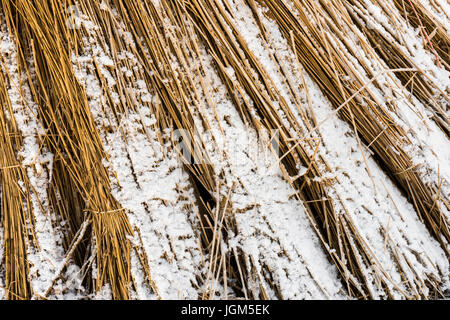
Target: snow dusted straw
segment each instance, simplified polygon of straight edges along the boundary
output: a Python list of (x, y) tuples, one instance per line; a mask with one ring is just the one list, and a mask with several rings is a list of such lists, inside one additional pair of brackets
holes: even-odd
[[(34, 75), (22, 70), (22, 53), (20, 43), (16, 41), (15, 35), (2, 30), (0, 39), (0, 48), (2, 72), (6, 79), (7, 91), (7, 97), (3, 109), (14, 131), (4, 137), (10, 139), (15, 147), (16, 157), (24, 173), (23, 180), (18, 181), (22, 191), (25, 210), (28, 212), (26, 221), (26, 237), (31, 237), (27, 242), (27, 253), (26, 257), (29, 268), (28, 280), (30, 284), (30, 290), (33, 294), (32, 298), (42, 297), (46, 287), (50, 284), (53, 274), (62, 262), (63, 249), (61, 229), (56, 222), (57, 218), (54, 211), (50, 205), (49, 192), (49, 185), (53, 175), (53, 156), (44, 145), (45, 132), (37, 116), (39, 112), (33, 98), (27, 80)], [(72, 277), (69, 281), (76, 280), (75, 267), (72, 259), (68, 259), (61, 271), (61, 275)], [(65, 287), (59, 281), (56, 285), (59, 296), (73, 293), (72, 289)], [(21, 231), (10, 229), (10, 232), (16, 232), (19, 237)], [(7, 166), (2, 170), (10, 170)], [(6, 24), (1, 25), (7, 30)], [(72, 288), (77, 290), (75, 283)], [(65, 274), (67, 270), (70, 274)]]
[[(208, 89), (206, 82), (196, 84), (197, 79), (203, 75), (199, 68), (194, 72), (190, 66), (202, 59), (193, 26), (185, 20), (184, 8), (171, 1), (159, 1), (160, 7), (155, 7), (151, 1), (141, 8), (139, 2), (127, 3), (117, 3), (120, 14), (127, 21), (129, 14), (132, 21), (143, 21), (144, 26), (140, 29), (146, 33), (137, 33), (136, 38), (144, 39), (141, 53), (137, 53), (145, 63), (150, 75), (147, 79), (153, 84), (152, 88), (161, 88), (165, 90), (158, 93), (159, 100), (167, 102), (162, 106), (168, 114), (163, 118), (162, 112), (160, 120), (173, 121), (178, 128), (186, 129), (189, 141), (201, 142), (201, 138), (193, 135), (199, 129), (193, 119), (201, 118), (200, 122), (208, 129), (216, 125), (215, 121), (204, 116), (204, 112), (194, 115), (194, 110), (204, 110), (202, 99), (207, 99), (214, 110), (215, 106), (211, 95), (215, 90)], [(247, 251), (234, 248), (228, 251), (222, 246), (230, 240), (229, 233), (241, 238), (241, 233), (247, 231), (237, 228), (233, 212), (236, 212), (235, 203), (230, 197), (235, 188), (231, 177), (220, 169), (213, 171), (209, 159), (196, 159), (199, 165), (192, 165), (190, 159), (185, 159), (194, 180), (197, 179), (204, 191), (198, 192), (202, 210), (207, 213), (202, 220), (204, 239), (204, 246), (209, 256), (201, 298), (205, 299), (214, 298), (217, 293), (225, 292), (224, 297), (233, 291), (247, 298), (268, 298), (278, 296), (301, 294), (308, 297), (308, 293), (285, 291), (285, 285), (269, 280), (269, 274), (282, 276), (283, 272), (267, 266), (269, 259), (252, 254), (250, 245), (246, 246)], [(309, 281), (315, 297), (327, 296), (327, 293), (318, 293), (313, 280), (304, 275), (302, 281)], [(206, 157), (206, 148), (197, 144), (195, 151), (202, 150), (194, 156)], [(147, 43), (145, 39), (161, 39), (155, 43)], [(278, 288), (279, 293), (275, 295), (271, 288)], [(219, 130), (222, 125), (216, 117)], [(292, 277), (297, 270), (302, 268), (293, 269)], [(177, 97), (186, 97), (181, 102)], [(213, 72), (207, 68), (202, 72)], [(247, 211), (243, 207), (241, 215)], [(249, 245), (254, 240), (248, 239)], [(133, 23), (139, 28), (139, 23)], [(327, 287), (333, 286), (330, 282)], [(217, 167), (222, 166), (217, 162)]]
[[(242, 276), (241, 262), (237, 260), (233, 267), (230, 262), (236, 257), (225, 258), (220, 249), (223, 243), (222, 239), (226, 239), (226, 233), (233, 229), (234, 222), (226, 212), (230, 210), (228, 206), (228, 198), (229, 190), (222, 193), (224, 183), (220, 177), (216, 175), (209, 159), (202, 140), (196, 133), (199, 132), (194, 122), (190, 103), (198, 103), (197, 90), (192, 82), (192, 78), (183, 75), (177, 76), (177, 65), (186, 66), (186, 59), (191, 53), (180, 43), (190, 44), (189, 32), (182, 19), (181, 12), (174, 2), (166, 1), (160, 1), (158, 8), (152, 1), (141, 2), (137, 1), (124, 2), (120, 1), (113, 1), (114, 5), (127, 23), (132, 21), (135, 27), (132, 31), (135, 39), (143, 39), (136, 43), (141, 49), (138, 53), (147, 73), (146, 77), (157, 97), (158, 125), (163, 129), (168, 125), (180, 130), (183, 140), (193, 142), (188, 145), (192, 158), (182, 158), (198, 188), (199, 210), (202, 214), (200, 221), (203, 246), (209, 255), (208, 268), (205, 275), (203, 292), (200, 294), (203, 299), (214, 298), (222, 280), (226, 290), (227, 283), (233, 281), (236, 287), (246, 288), (246, 278)], [(206, 126), (208, 126), (207, 120), (203, 119)]]
[[(442, 62), (447, 70), (450, 70), (450, 33), (448, 22), (450, 18), (449, 14), (449, 5), (447, 1), (439, 0), (434, 1), (424, 0), (419, 1), (415, 0), (394, 0), (395, 4), (405, 19), (409, 21), (414, 27), (418, 28), (424, 42), (436, 56), (437, 63), (440, 67)], [(439, 20), (438, 16), (442, 16)]]
[[(195, 215), (194, 196), (186, 173), (172, 145), (167, 143), (170, 137), (165, 133), (166, 125), (163, 120), (168, 117), (155, 91), (151, 78), (147, 76), (142, 60), (148, 58), (136, 46), (133, 35), (127, 31), (128, 19), (127, 14), (119, 14), (114, 4), (82, 3), (80, 7), (80, 23), (83, 40), (77, 56), (73, 55), (73, 61), (77, 76), (88, 94), (91, 109), (107, 153), (110, 157), (106, 163), (109, 169), (114, 195), (121, 205), (127, 209), (127, 215), (134, 230), (132, 261), (132, 267), (133, 287), (136, 287), (137, 298), (149, 298), (156, 295), (160, 299), (187, 298), (192, 299), (198, 297), (203, 267), (199, 242), (199, 219)], [(168, 81), (163, 81), (161, 85), (168, 86)], [(161, 33), (166, 37), (170, 33)]]
[(2, 151), (0, 153), (0, 168), (1, 186), (2, 194), (0, 207), (4, 234), (4, 248), (5, 270), (6, 274), (5, 281), (6, 298), (14, 300), (19, 299), (29, 299), (32, 294), (28, 276), (29, 266), (27, 259), (28, 237), (29, 235), (26, 227), (32, 220), (32, 214), (30, 210), (29, 183), (27, 179), (25, 170), (17, 156), (15, 149), (22, 145), (21, 134), (13, 118), (9, 117), (13, 113), (11, 103), (8, 96), (5, 76), (2, 71), (0, 74), (0, 99), (2, 102), (0, 113), (0, 147)]
[[(349, 42), (350, 37), (344, 35), (354, 28), (342, 2), (304, 1), (265, 0), (260, 2), (270, 10), (266, 13), (276, 20), (286, 37), (293, 31), (295, 46), (300, 61), (336, 108), (340, 106), (356, 92), (366, 85), (361, 72), (374, 72)], [(445, 212), (449, 210), (448, 195), (442, 195), (440, 191), (440, 182), (437, 177), (430, 185), (424, 176), (414, 169), (420, 164), (414, 163), (407, 151), (414, 143), (387, 106), (382, 103), (375, 89), (369, 87), (347, 104), (347, 108), (343, 108), (340, 113), (355, 129), (357, 133), (371, 148), (388, 169), (391, 175), (405, 190), (414, 204), (419, 217), (423, 219), (430, 231), (441, 244), (447, 253), (450, 236), (448, 216)], [(358, 57), (363, 69), (359, 69), (354, 57)]]
[[(213, 143), (208, 150), (214, 164), (216, 174), (224, 179), (228, 186), (232, 185), (232, 192), (228, 191), (227, 198), (228, 204), (225, 219), (230, 236), (224, 239), (228, 247), (242, 262), (244, 278), (247, 283), (243, 293), (245, 298), (301, 298), (336, 297), (340, 286), (335, 280), (336, 274), (329, 267), (321, 248), (309, 225), (306, 214), (298, 201), (288, 201), (292, 191), (287, 181), (283, 181), (279, 174), (267, 169), (263, 163), (267, 160), (261, 150), (256, 159), (252, 159), (251, 153), (246, 146), (234, 143), (249, 139), (254, 146), (256, 137), (256, 131), (250, 129), (244, 119), (239, 119), (239, 105), (233, 106), (231, 96), (227, 94), (227, 88), (220, 78), (227, 80), (222, 71), (214, 69), (214, 59), (203, 47), (201, 38), (195, 38), (194, 26), (186, 15), (185, 8), (180, 4), (180, 11), (185, 13), (183, 16), (191, 38), (192, 47), (188, 48), (192, 60), (180, 72), (186, 73), (197, 85), (198, 96), (203, 98), (191, 108), (197, 110), (203, 121), (197, 120), (206, 124), (204, 130), (212, 128), (214, 142), (226, 140), (226, 150), (222, 149)], [(294, 226), (290, 232), (297, 235), (292, 239), (287, 239), (284, 235), (289, 225)], [(278, 167), (276, 158), (270, 151), (266, 150), (272, 160), (272, 165)], [(229, 224), (236, 219), (236, 228), (229, 229)], [(283, 220), (286, 225), (278, 224)], [(324, 270), (330, 270), (326, 276)], [(316, 259), (311, 256), (312, 251)], [(224, 251), (225, 256), (230, 254)], [(267, 140), (265, 144), (270, 145)]]
[[(287, 151), (294, 139), (290, 130), (300, 130), (300, 126), (289, 111), (285, 102), (274, 89), (269, 76), (246, 45), (238, 31), (229, 18), (225, 13), (225, 9), (219, 2), (199, 1), (194, 1), (188, 7), (200, 31), (200, 35), (207, 35), (204, 39), (210, 48), (210, 52), (215, 58), (221, 74), (226, 80), (230, 93), (239, 109), (242, 110), (242, 117), (255, 125), (258, 130), (264, 126), (268, 129), (279, 129), (281, 138), (280, 149), (282, 153), (287, 155), (281, 168), (285, 179), (299, 190), (297, 196), (307, 202), (318, 214), (314, 219), (313, 225), (323, 225), (325, 230), (318, 233), (328, 248), (349, 247), (348, 238), (340, 236), (340, 229), (353, 233), (354, 227), (344, 227), (343, 220), (337, 221), (333, 206), (330, 201), (317, 199), (328, 199), (324, 186), (313, 178), (321, 175), (318, 165), (314, 160), (318, 145), (314, 140), (296, 144), (292, 153)], [(338, 252), (330, 249), (330, 254), (351, 290), (361, 290), (357, 279), (359, 274), (352, 273)], [(278, 111), (273, 108), (272, 101), (277, 101), (291, 124), (288, 124), (281, 119)], [(246, 92), (256, 105), (256, 112), (261, 114), (264, 121), (254, 116), (253, 107), (242, 93)], [(297, 177), (297, 165), (300, 162), (308, 168), (304, 177)], [(252, 67), (261, 75), (262, 85), (248, 71)], [(236, 39), (230, 34), (219, 26), (225, 23), (231, 27)], [(249, 60), (250, 65), (246, 65), (245, 59), (240, 55), (239, 46)], [(237, 79), (230, 78), (229, 67), (234, 69)], [(218, 46), (213, 39), (220, 39), (222, 45)], [(354, 260), (351, 255), (346, 258), (351, 264)], [(240, 92), (241, 98), (234, 93)], [(368, 253), (363, 251), (363, 255)]]
[[(129, 298), (130, 268), (129, 262), (130, 246), (127, 236), (132, 232), (124, 212), (111, 194), (108, 174), (102, 163), (105, 156), (98, 133), (87, 104), (86, 96), (77, 83), (74, 75), (67, 45), (77, 43), (77, 32), (69, 29), (66, 23), (70, 17), (66, 10), (68, 1), (15, 1), (14, 5), (9, 1), (2, 1), (4, 11), (10, 13), (8, 17), (12, 30), (21, 36), (20, 40), (23, 47), (31, 51), (31, 56), (35, 63), (37, 83), (33, 91), (40, 108), (41, 116), (48, 131), (47, 140), (49, 147), (55, 155), (55, 162), (61, 162), (63, 170), (68, 174), (68, 183), (73, 184), (83, 200), (82, 207), (86, 215), (92, 218), (92, 230), (95, 241), (97, 276), (95, 287), (99, 291), (106, 283), (110, 284), (114, 298)], [(75, 234), (81, 225), (71, 232)], [(77, 213), (69, 211), (69, 215)], [(80, 223), (86, 219), (79, 219)]]
[[(320, 176), (320, 161), (315, 158), (314, 145), (303, 147), (309, 142), (299, 139), (293, 139), (289, 130), (289, 125), (279, 117), (284, 112), (288, 120), (292, 122), (292, 127), (299, 131), (301, 127), (291, 115), (285, 104), (273, 87), (270, 77), (246, 45), (242, 36), (233, 24), (232, 19), (233, 14), (232, 5), (227, 1), (184, 1), (192, 15), (194, 20), (210, 49), (210, 54), (214, 56), (223, 77), (231, 88), (230, 95), (236, 97), (236, 93), (246, 91), (257, 107), (256, 112), (263, 114), (262, 126), (281, 130), (281, 150), (285, 150), (284, 154), (285, 166), (288, 171), (284, 174), (287, 180), (294, 184), (300, 184), (295, 188), (300, 189), (299, 195), (306, 196), (306, 203), (312, 204), (314, 212), (320, 214), (315, 217), (317, 225), (324, 226), (325, 230), (321, 232), (328, 246), (336, 250), (330, 252), (341, 272), (349, 287), (351, 294), (358, 295), (369, 287), (364, 270), (358, 257), (362, 256), (382, 275), (379, 279), (386, 279), (390, 282), (389, 278), (377, 262), (377, 257), (366, 244), (358, 229), (354, 227), (351, 219), (346, 219), (346, 214), (339, 220), (340, 215), (334, 214), (334, 209), (331, 201), (317, 201), (324, 198), (329, 199), (325, 190), (327, 185), (323, 182), (319, 183), (314, 177)], [(249, 121), (257, 126), (261, 126), (261, 121), (252, 113), (253, 106), (246, 103), (246, 96), (235, 99), (238, 110), (244, 110), (242, 114), (243, 118), (251, 114)], [(306, 163), (309, 180), (296, 176), (298, 159), (301, 159), (300, 163)], [(347, 264), (339, 261), (341, 255), (345, 253), (347, 263), (356, 265), (350, 268), (351, 272), (346, 272)], [(322, 197), (307, 195), (312, 190), (318, 190), (317, 186), (322, 187)], [(394, 292), (382, 285), (388, 296), (393, 297)], [(230, 66), (234, 69), (236, 78), (230, 75)], [(276, 101), (275, 105), (284, 108), (277, 111), (272, 100)], [(254, 78), (255, 73), (261, 76), (259, 81)], [(365, 84), (359, 89), (363, 91), (369, 84)], [(307, 152), (310, 147), (314, 152), (308, 155)], [(293, 147), (290, 142), (299, 140)], [(246, 73), (253, 67), (254, 73)], [(326, 212), (326, 208), (330, 208), (331, 214)], [(397, 71), (406, 71), (409, 69), (397, 69)], [(300, 137), (306, 135), (299, 132)], [(368, 297), (372, 294), (368, 289)], [(409, 296), (403, 291), (403, 296)], [(352, 102), (348, 98), (345, 102)], [(257, 16), (255, 9), (253, 14)], [(317, 205), (321, 202), (323, 206)], [(354, 241), (359, 244), (354, 245)], [(348, 276), (353, 273), (353, 277)]]
[[(6, 299), (55, 298), (70, 291), (69, 275), (79, 282), (70, 297), (124, 298), (197, 298), (205, 299), (242, 297), (247, 299), (340, 297), (373, 298), (429, 298), (449, 276), (441, 257), (448, 249), (449, 233), (448, 171), (434, 167), (448, 159), (427, 137), (443, 138), (443, 132), (420, 114), (430, 112), (435, 122), (448, 136), (447, 87), (439, 81), (449, 74), (432, 63), (429, 56), (439, 55), (442, 66), (448, 69), (448, 34), (441, 15), (442, 1), (395, 1), (398, 13), (379, 0), (87, 0), (78, 8), (90, 18), (81, 24), (70, 0), (2, 0), (0, 8), (17, 49), (19, 70), (24, 73), (21, 99), (15, 99), (6, 65), (10, 62), (2, 51), (0, 81), (0, 156), (2, 239), (5, 278)], [(265, 174), (243, 149), (238, 151), (244, 166), (230, 158), (233, 150), (220, 150), (220, 140), (244, 136), (244, 127), (249, 128), (246, 137), (278, 129), (281, 155), (273, 155), (283, 174)], [(337, 125), (336, 132), (349, 134), (347, 149), (360, 149), (363, 165), (340, 180), (332, 175), (335, 170), (345, 174), (352, 162), (328, 157), (325, 142), (334, 132), (319, 129), (331, 122), (340, 124), (337, 113), (348, 122), (356, 136)], [(360, 194), (379, 194), (402, 197), (390, 181), (383, 185), (384, 176), (374, 160), (381, 162), (387, 172), (408, 194), (417, 214), (442, 246), (442, 252), (428, 235), (413, 236), (420, 219), (401, 216), (414, 212), (412, 205), (393, 201), (383, 206), (379, 196), (364, 208), (345, 208), (354, 201), (345, 197)], [(270, 44), (267, 20), (275, 19), (299, 63), (298, 78), (294, 80)], [(181, 154), (195, 190), (196, 202), (186, 174), (162, 187), (159, 179), (184, 171), (173, 152), (178, 142), (170, 137), (170, 130), (178, 128), (191, 154)], [(421, 30), (426, 44), (405, 42), (397, 32), (403, 30), (409, 39), (414, 31), (401, 27), (406, 19)], [(307, 90), (314, 80), (334, 107), (333, 113), (325, 100)], [(40, 156), (32, 162), (19, 151), (28, 146)], [(265, 187), (272, 187), (279, 193), (267, 200)], [(251, 41), (260, 42), (264, 52), (257, 52)], [(301, 90), (305, 95), (309, 107), (296, 96)], [(419, 115), (404, 120), (405, 109)], [(251, 22), (240, 24), (245, 9)], [(32, 106), (24, 118), (16, 111)], [(418, 243), (431, 250), (429, 254), (417, 249)], [(423, 134), (422, 122), (433, 135)], [(54, 250), (58, 253), (49, 258), (44, 252)], [(368, 228), (365, 224), (367, 218), (376, 222)], [(258, 30), (249, 36), (250, 24)], [(47, 230), (55, 232), (43, 238)], [(302, 65), (312, 79), (302, 72)], [(213, 129), (212, 139), (206, 132)], [(335, 167), (344, 164), (345, 171)]]
[[(417, 97), (432, 113), (432, 118), (441, 129), (449, 136), (450, 132), (450, 126), (447, 111), (449, 85), (448, 84), (449, 73), (440, 66), (436, 66), (433, 56), (436, 51), (419, 50), (425, 45), (415, 35), (393, 3), (369, 0), (361, 1), (352, 0), (344, 2), (354, 22), (367, 37), (371, 45), (385, 62), (390, 69), (415, 68), (414, 72), (406, 70), (397, 74), (407, 92)], [(409, 98), (412, 103), (412, 97)]]

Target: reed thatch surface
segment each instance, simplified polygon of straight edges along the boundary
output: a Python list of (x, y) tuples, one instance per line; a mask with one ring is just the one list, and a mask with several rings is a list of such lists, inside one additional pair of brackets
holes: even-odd
[(446, 0), (94, 0), (76, 2), (69, 0), (0, 0), (0, 299), (440, 299), (450, 291), (449, 243), (450, 239), (450, 149), (449, 136), (450, 50), (450, 6)]

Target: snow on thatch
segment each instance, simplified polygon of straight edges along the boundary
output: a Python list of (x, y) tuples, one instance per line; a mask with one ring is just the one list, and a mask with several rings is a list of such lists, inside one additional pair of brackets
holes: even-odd
[(0, 299), (388, 299), (438, 299), (449, 286), (449, 197), (450, 192), (448, 98), (450, 85), (448, 5), (445, 1), (317, 0), (137, 0), (42, 1), (4, 0), (0, 7), (0, 180)]

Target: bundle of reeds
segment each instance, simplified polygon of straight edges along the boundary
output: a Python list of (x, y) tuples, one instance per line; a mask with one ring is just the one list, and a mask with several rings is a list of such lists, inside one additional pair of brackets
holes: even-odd
[[(24, 170), (20, 162), (16, 157), (15, 150), (15, 144), (18, 144), (21, 138), (20, 134), (17, 130), (17, 126), (9, 121), (6, 116), (5, 110), (0, 111), (1, 133), (1, 144), (2, 152), (1, 157), (2, 177), (2, 223), (4, 230), (4, 243), (5, 271), (6, 275), (5, 280), (8, 286), (6, 292), (6, 298), (13, 299), (27, 299), (32, 295), (28, 279), (29, 265), (26, 259), (28, 236), (26, 228), (27, 221), (30, 221), (30, 213), (25, 206), (27, 202), (27, 190), (22, 190), (20, 185), (25, 179)], [(3, 73), (0, 82), (2, 97), (2, 101), (9, 101), (6, 89), (5, 79)], [(10, 113), (13, 108), (9, 108)]]
[(350, 298), (367, 299), (417, 299), (442, 297), (449, 280), (448, 254), (449, 232), (448, 111), (449, 70), (447, 25), (437, 13), (443, 5), (439, 1), (307, 0), (90, 0), (79, 3), (69, 0), (2, 0), (0, 10), (0, 178), (1, 246), (0, 283), (7, 299), (87, 298), (108, 299), (213, 299), (217, 298), (274, 299)]
[[(367, 37), (370, 44), (384, 61), (390, 69), (400, 70), (397, 75), (405, 89), (409, 93), (411, 104), (414, 96), (432, 112), (432, 118), (436, 123), (448, 136), (450, 132), (447, 113), (448, 105), (448, 87), (445, 83), (447, 77), (446, 72), (440, 71), (443, 67), (439, 62), (439, 57), (433, 49), (419, 51), (420, 46), (407, 22), (393, 4), (378, 1), (374, 2), (370, 1), (363, 2), (357, 1), (349, 1), (345, 3), (354, 22)], [(390, 21), (387, 25), (385, 20)], [(428, 53), (429, 57), (424, 59)]]
[[(299, 191), (297, 195), (309, 205), (312, 218), (321, 229), (319, 235), (324, 241), (346, 282), (351, 294), (373, 297), (368, 278), (362, 264), (367, 263), (381, 281), (391, 281), (377, 261), (377, 255), (371, 250), (349, 216), (341, 213), (346, 208), (338, 194), (336, 198), (332, 181), (318, 178), (322, 175), (320, 168), (326, 171), (330, 169), (325, 159), (316, 159), (317, 150), (321, 144), (320, 137), (313, 139), (303, 138), (306, 134), (300, 129), (311, 130), (314, 117), (301, 119), (307, 124), (300, 124), (292, 113), (295, 109), (289, 108), (285, 98), (281, 96), (270, 76), (264, 69), (263, 63), (249, 47), (252, 43), (247, 43), (233, 21), (234, 13), (231, 7), (238, 6), (240, 2), (231, 4), (226, 1), (200, 1), (188, 6), (193, 14), (194, 20), (202, 31), (200, 35), (211, 35), (206, 40), (223, 76), (231, 86), (230, 93), (246, 92), (254, 104), (246, 104), (245, 97), (241, 99), (236, 95), (240, 110), (246, 110), (245, 114), (259, 114), (259, 117), (252, 116), (251, 121), (258, 126), (262, 125), (269, 129), (281, 129), (280, 138), (281, 159), (284, 163), (285, 177)], [(255, 3), (250, 6), (260, 28), (263, 38), (267, 38), (261, 23)], [(307, 174), (297, 175), (299, 163), (307, 168)], [(232, 67), (237, 80), (232, 78), (226, 70)], [(388, 288), (391, 286), (382, 284), (379, 288)], [(388, 289), (387, 296), (394, 296)], [(297, 130), (297, 135), (292, 136), (294, 130)], [(272, 57), (276, 64), (278, 58)], [(361, 243), (355, 246), (354, 241)], [(299, 102), (296, 107), (301, 108)], [(282, 69), (281, 65), (277, 68)], [(362, 256), (363, 260), (358, 259)]]
[[(67, 180), (75, 186), (81, 197), (73, 196), (62, 201), (83, 199), (81, 216), (78, 220), (84, 221), (93, 220), (93, 231), (96, 240), (94, 250), (97, 257), (98, 274), (95, 288), (100, 289), (106, 281), (112, 282), (114, 298), (128, 298), (129, 265), (123, 257), (129, 256), (129, 244), (126, 236), (132, 232), (122, 209), (111, 194), (107, 173), (102, 164), (102, 160), (105, 155), (87, 103), (86, 96), (80, 88), (74, 75), (70, 59), (70, 50), (67, 45), (75, 35), (68, 28), (66, 24), (65, 3), (57, 1), (40, 1), (33, 3), (25, 1), (3, 1), (3, 7), (7, 15), (9, 27), (32, 57), (37, 78), (35, 82), (30, 82), (36, 103), (39, 105), (39, 114), (47, 131), (47, 145), (55, 155), (55, 162), (61, 162), (64, 173), (68, 175)], [(77, 212), (66, 212), (71, 216), (67, 220), (77, 220), (71, 215)], [(55, 188), (66, 188), (62, 184)], [(69, 204), (70, 208), (78, 204)], [(75, 228), (82, 228), (78, 224)], [(76, 229), (71, 232), (77, 233)]]
[[(376, 61), (373, 55), (373, 48), (356, 32), (350, 16), (341, 2), (331, 3), (323, 3), (319, 1), (293, 1), (294, 11), (284, 1), (263, 1), (270, 10), (269, 14), (274, 17), (287, 37), (293, 32), (295, 46), (300, 61), (340, 113), (355, 129), (357, 136), (361, 136), (374, 152), (379, 160), (393, 173), (392, 177), (400, 183), (413, 202), (419, 215), (426, 223), (430, 230), (441, 243), (444, 249), (448, 251), (446, 243), (450, 237), (448, 225), (448, 202), (447, 195), (440, 192), (441, 183), (437, 175), (431, 186), (415, 168), (422, 164), (415, 163), (407, 151), (414, 143), (392, 112), (396, 107), (397, 100), (393, 97), (386, 102), (382, 102), (372, 86), (383, 86), (379, 80), (381, 76), (391, 72), (409, 71), (404, 69), (375, 71), (364, 58), (361, 52), (356, 52), (357, 47), (345, 33), (353, 33), (365, 52)], [(357, 61), (361, 64), (362, 70), (357, 68)], [(392, 90), (392, 85), (388, 84), (387, 90)]]
[(424, 43), (436, 56), (437, 63), (450, 71), (449, 26), (448, 25), (449, 14), (447, 9), (448, 4), (440, 1), (424, 1), (410, 0), (404, 1), (396, 0), (393, 1), (405, 19), (407, 19), (414, 27), (418, 28)]

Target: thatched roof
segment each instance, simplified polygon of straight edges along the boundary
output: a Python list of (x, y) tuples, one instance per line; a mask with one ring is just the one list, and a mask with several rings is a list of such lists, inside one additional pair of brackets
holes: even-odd
[(0, 299), (23, 299), (431, 299), (442, 298), (449, 287), (450, 152), (448, 111), (450, 83), (448, 3), (441, 0), (426, 1), (340, 0), (88, 0), (77, 3), (67, 0), (2, 0), (0, 8), (0, 256)]

